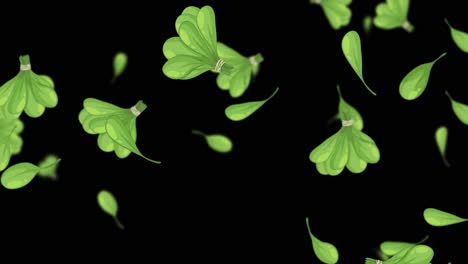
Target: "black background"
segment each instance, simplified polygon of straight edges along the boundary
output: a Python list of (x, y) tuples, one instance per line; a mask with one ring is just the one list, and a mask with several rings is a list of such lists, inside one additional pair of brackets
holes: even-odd
[[(41, 249), (43, 259), (59, 259), (57, 252), (67, 252), (69, 257), (100, 256), (107, 259), (131, 256), (132, 262), (169, 263), (196, 262), (319, 263), (313, 252), (305, 223), (308, 216), (314, 234), (320, 239), (335, 244), (340, 254), (340, 263), (363, 263), (365, 257), (376, 257), (375, 250), (383, 240), (416, 242), (429, 234), (427, 243), (436, 251), (433, 263), (461, 263), (468, 243), (466, 223), (436, 229), (425, 223), (421, 212), (431, 206), (467, 218), (465, 173), (468, 128), (457, 119), (445, 94), (445, 89), (458, 101), (468, 103), (466, 74), (468, 56), (456, 47), (444, 22), (446, 17), (455, 28), (468, 31), (462, 2), (412, 1), (408, 14), (416, 30), (410, 34), (402, 29), (385, 31), (374, 27), (367, 36), (361, 26), (364, 15), (373, 15), (378, 1), (356, 1), (350, 5), (353, 15), (350, 25), (336, 31), (331, 28), (321, 8), (305, 1), (167, 1), (163, 3), (118, 3), (104, 8), (67, 3), (45, 6), (25, 6), (11, 11), (17, 17), (5, 21), (3, 47), (0, 51), (0, 81), (4, 83), (17, 74), (20, 54), (30, 54), (33, 71), (53, 77), (60, 104), (39, 118), (21, 117), (25, 124), (23, 149), (20, 155), (13, 156), (10, 165), (24, 161), (36, 163), (50, 152), (62, 157), (57, 183), (37, 177), (26, 187), (16, 190), (0, 190), (0, 235), (6, 253), (11, 249)], [(176, 35), (174, 20), (189, 5), (211, 5), (216, 13), (218, 39), (246, 56), (261, 52), (265, 58), (258, 76), (241, 98), (234, 99), (216, 86), (216, 75), (208, 72), (190, 80), (178, 81), (165, 77), (161, 69), (166, 60), (161, 52), (164, 40)], [(338, 111), (337, 83), (341, 86), (344, 98), (359, 110), (364, 119), (364, 132), (374, 139), (381, 151), (381, 160), (359, 175), (346, 171), (335, 177), (320, 175), (308, 158), (310, 151), (339, 129), (339, 123), (326, 123)], [(146, 156), (163, 162), (160, 166), (134, 155), (120, 161), (113, 153), (104, 153), (97, 147), (96, 136), (85, 133), (77, 119), (83, 100), (89, 96), (129, 108), (141, 99), (149, 106), (137, 120), (138, 146)], [(404, 101), (397, 92), (401, 79), (417, 65), (434, 60), (444, 52), (448, 55), (434, 65), (426, 91), (415, 101)], [(357, 30), (361, 37), (364, 79), (378, 95), (374, 97), (367, 91), (342, 54), (341, 39), (348, 30)], [(224, 108), (230, 104), (267, 98), (278, 86), (280, 91), (255, 114), (241, 122), (230, 121), (224, 115)], [(233, 139), (234, 151), (224, 155), (213, 152), (200, 137), (191, 134), (191, 129), (224, 134)], [(123, 232), (97, 206), (96, 193), (103, 188), (110, 190), (119, 202), (119, 218), (126, 228)], [(449, 130), (447, 157), (452, 166), (445, 168), (434, 141), (435, 128), (444, 124)], [(121, 50), (130, 56), (127, 69), (114, 85), (110, 84), (113, 54)]]

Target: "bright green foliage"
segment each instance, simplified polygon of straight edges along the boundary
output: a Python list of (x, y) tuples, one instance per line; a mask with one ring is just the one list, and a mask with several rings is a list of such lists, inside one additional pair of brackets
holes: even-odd
[(53, 154), (49, 154), (41, 161), (40, 161), (38, 165), (42, 168), (39, 172), (38, 175), (43, 178), (48, 178), (53, 180), (57, 180), (58, 174), (57, 176), (57, 171), (58, 165), (57, 160), (59, 160), (59, 157)]
[(242, 55), (233, 49), (222, 43), (218, 42), (217, 46), (217, 50), (219, 55), (222, 60), (227, 61), (233, 68), (229, 75), (221, 72), (219, 74), (217, 77), (217, 84), (220, 89), (229, 91), (231, 97), (235, 98), (239, 97), (244, 94), (250, 83), (252, 77), (254, 77), (258, 74), (260, 67), (260, 63), (263, 62), (263, 56), (259, 53), (253, 56), (247, 57)]
[(352, 16), (352, 12), (349, 6), (353, 0), (309, 0), (311, 4), (319, 4), (322, 8), (331, 26), (335, 31), (349, 24)]
[(374, 95), (376, 95), (376, 93), (370, 89), (364, 80), (362, 70), (362, 62), (361, 47), (361, 43), (359, 35), (356, 31), (352, 30), (345, 34), (342, 40), (342, 50), (345, 57), (351, 66), (363, 83), (368, 90)]
[(307, 217), (306, 219), (306, 223), (310, 238), (311, 238), (313, 250), (318, 259), (323, 263), (329, 264), (333, 264), (337, 263), (339, 258), (339, 254), (335, 246), (330, 243), (321, 241), (312, 234), (309, 224), (309, 221)]
[(278, 92), (279, 88), (278, 86), (273, 93), (273, 94), (268, 97), (268, 98), (264, 100), (247, 102), (243, 103), (235, 104), (228, 106), (225, 110), (225, 114), (230, 120), (235, 121), (239, 121), (243, 120), (251, 115), (256, 111), (268, 101)]
[(51, 78), (46, 75), (38, 75), (32, 71), (30, 61), (29, 55), (24, 55), (19, 57), (20, 63), (20, 70), (18, 74), (0, 87), (0, 116), (10, 119), (13, 118), (18, 118), (24, 110), (28, 116), (36, 118), (42, 115), (46, 108), (54, 108), (58, 102), (58, 98), (54, 88), (54, 84)]
[(389, 30), (402, 27), (405, 30), (410, 33), (414, 30), (414, 27), (407, 19), (410, 2), (409, 0), (386, 0), (386, 3), (381, 3), (376, 6), (376, 15), (373, 22), (375, 26), (384, 30)]
[(186, 80), (191, 79), (205, 72), (210, 71), (218, 73), (221, 72), (229, 75), (233, 67), (227, 63), (218, 55), (217, 46), (217, 35), (214, 10), (207, 5), (201, 8), (190, 6), (184, 9), (182, 13), (176, 20), (175, 27), (179, 37), (172, 37), (166, 40), (163, 46), (163, 54), (168, 60), (163, 66), (162, 71), (168, 78)]
[(209, 147), (213, 150), (220, 153), (228, 153), (232, 151), (233, 146), (232, 142), (227, 136), (220, 134), (206, 134), (198, 130), (192, 130), (192, 134), (198, 135), (204, 137)]
[(429, 78), (431, 70), (435, 62), (436, 62), (447, 54), (444, 53), (438, 57), (438, 58), (431, 62), (425, 63), (418, 66), (409, 72), (403, 79), (400, 84), (399, 88), (399, 92), (402, 97), (407, 100), (413, 100), (419, 97), (425, 90), (428, 83)]
[(136, 127), (136, 118), (148, 107), (142, 100), (138, 101), (136, 105), (130, 108), (122, 108), (106, 102), (93, 98), (86, 98), (83, 104), (84, 108), (79, 112), (79, 120), (84, 130), (90, 134), (98, 134), (97, 142), (100, 149), (105, 152), (110, 152), (114, 151), (117, 156), (122, 159), (130, 155), (132, 152), (151, 162), (159, 164), (161, 162), (147, 158), (141, 153), (136, 145), (137, 134)]
[(444, 164), (448, 167), (450, 167), (450, 165), (447, 160), (446, 157), (446, 150), (448, 135), (448, 131), (447, 127), (443, 126), (441, 126), (437, 128), (435, 134), (435, 140), (438, 148), (443, 160)]
[(468, 125), (468, 105), (461, 103), (453, 99), (447, 91), (446, 90), (446, 95), (447, 95), (451, 103), (452, 109), (455, 114), (457, 117), (463, 124)]
[(113, 62), (113, 75), (112, 82), (116, 82), (114, 81), (123, 73), (126, 68), (128, 60), (128, 57), (126, 53), (121, 51), (119, 51), (114, 55)]
[(0, 116), (0, 171), (2, 171), (8, 166), (11, 156), (18, 154), (21, 152), (23, 141), (19, 134), (23, 131), (24, 126), (21, 120), (17, 118), (10, 119), (2, 118)]
[(97, 195), (97, 201), (100, 208), (106, 213), (113, 217), (114, 220), (118, 227), (123, 230), (124, 228), (123, 224), (120, 221), (117, 217), (118, 209), (118, 204), (113, 194), (107, 190), (100, 190)]
[(465, 32), (454, 28), (450, 25), (447, 19), (445, 19), (446, 24), (447, 24), (450, 29), (451, 35), (453, 40), (459, 49), (461, 49), (463, 52), (468, 53), (468, 33)]
[(335, 176), (341, 173), (346, 166), (351, 173), (360, 173), (364, 171), (368, 163), (375, 164), (380, 160), (380, 152), (374, 141), (367, 135), (360, 130), (363, 126), (363, 122), (359, 113), (350, 105), (343, 100), (340, 93), (339, 112), (337, 116), (341, 119), (342, 123), (340, 130), (311, 151), (309, 157), (310, 161), (316, 164), (316, 168), (320, 174)]
[(31, 182), (38, 173), (42, 170), (47, 170), (51, 167), (56, 166), (60, 159), (58, 159), (53, 163), (42, 166), (37, 166), (31, 163), (26, 162), (18, 163), (10, 167), (3, 172), (0, 181), (3, 186), (8, 189), (16, 189), (21, 188), (25, 186)]
[(451, 225), (463, 222), (468, 221), (468, 219), (462, 218), (450, 213), (442, 211), (438, 209), (432, 208), (426, 208), (423, 213), (424, 218), (427, 223), (433, 226), (434, 226), (438, 227)]

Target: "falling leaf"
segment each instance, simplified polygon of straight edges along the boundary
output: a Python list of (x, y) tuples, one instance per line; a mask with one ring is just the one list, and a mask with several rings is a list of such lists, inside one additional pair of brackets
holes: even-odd
[(377, 94), (371, 90), (364, 80), (362, 70), (362, 65), (361, 44), (359, 34), (353, 30), (345, 34), (342, 40), (342, 50), (344, 55), (351, 66), (363, 83), (368, 90), (375, 96)]
[(448, 167), (450, 167), (450, 165), (447, 160), (445, 155), (447, 142), (448, 132), (448, 131), (447, 127), (443, 126), (439, 126), (441, 127), (438, 127), (435, 133), (435, 137), (436, 143), (443, 160), (444, 164)]
[(52, 180), (57, 180), (57, 171), (58, 165), (57, 161), (59, 160), (59, 157), (53, 154), (49, 154), (37, 165), (40, 167), (40, 171), (38, 173), (39, 176), (45, 178), (54, 179)]
[(452, 214), (433, 208), (426, 208), (423, 213), (424, 218), (427, 223), (433, 226), (439, 227), (442, 226), (446, 226), (468, 221), (468, 219), (462, 218)]
[(123, 73), (126, 68), (128, 60), (127, 54), (121, 50), (114, 55), (113, 62), (113, 75), (112, 82), (113, 82)]
[(450, 25), (447, 19), (445, 19), (445, 21), (448, 26), (450, 30), (453, 41), (454, 41), (458, 48), (460, 48), (463, 52), (468, 53), (468, 33), (462, 31), (454, 28)]
[(318, 259), (322, 262), (328, 264), (333, 264), (337, 263), (339, 258), (339, 254), (335, 246), (330, 243), (321, 241), (312, 234), (309, 224), (309, 221), (307, 217), (306, 219), (306, 223), (309, 234), (311, 239), (314, 252)]
[(438, 58), (431, 62), (425, 63), (418, 66), (409, 72), (403, 79), (400, 84), (399, 88), (399, 92), (402, 97), (407, 100), (413, 100), (419, 97), (425, 90), (428, 83), (429, 78), (431, 70), (435, 62), (436, 62), (447, 54), (444, 53), (438, 57)]
[(233, 146), (232, 142), (229, 138), (224, 135), (220, 134), (206, 134), (198, 130), (192, 130), (192, 134), (198, 135), (204, 137), (209, 147), (215, 151), (219, 152), (220, 153), (228, 153), (232, 151)]
[(230, 120), (235, 121), (239, 121), (243, 120), (251, 115), (261, 107), (268, 101), (278, 92), (279, 88), (280, 87), (277, 87), (273, 94), (266, 99), (265, 100), (257, 101), (246, 102), (244, 103), (235, 104), (228, 106), (225, 110), (225, 114)]
[(113, 194), (107, 190), (103, 189), (98, 192), (97, 199), (98, 204), (103, 211), (113, 217), (114, 220), (118, 227), (123, 230), (125, 228), (117, 217), (118, 209), (118, 204)]
[(455, 114), (457, 117), (463, 124), (468, 125), (468, 105), (463, 104), (453, 99), (447, 91), (446, 90), (446, 94), (451, 102), (452, 109)]

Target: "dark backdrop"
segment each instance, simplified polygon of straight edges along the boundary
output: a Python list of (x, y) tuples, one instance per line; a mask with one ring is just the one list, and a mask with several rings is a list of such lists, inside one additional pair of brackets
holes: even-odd
[[(418, 241), (429, 234), (427, 243), (436, 251), (433, 263), (461, 263), (466, 249), (468, 225), (463, 223), (443, 228), (431, 227), (424, 222), (422, 211), (432, 206), (467, 218), (465, 171), (468, 128), (456, 118), (445, 94), (446, 89), (457, 100), (468, 103), (466, 74), (468, 56), (455, 46), (443, 19), (448, 18), (454, 27), (468, 31), (465, 12), (460, 2), (412, 1), (408, 15), (416, 30), (410, 34), (401, 29), (386, 31), (375, 28), (366, 36), (361, 25), (364, 15), (373, 15), (378, 1), (356, 1), (350, 5), (354, 15), (349, 25), (337, 31), (331, 28), (321, 8), (305, 1), (168, 1), (149, 4), (133, 2), (113, 4), (105, 7), (64, 3), (47, 6), (24, 6), (10, 11), (17, 16), (5, 22), (0, 59), (0, 79), (2, 84), (17, 74), (20, 54), (30, 54), (33, 71), (53, 77), (59, 98), (58, 106), (35, 119), (22, 115), (25, 126), (23, 151), (12, 158), (10, 165), (25, 161), (36, 163), (48, 153), (54, 153), (62, 158), (57, 182), (36, 178), (26, 187), (16, 190), (0, 189), (0, 239), (11, 248), (43, 249), (44, 259), (58, 258), (54, 252), (69, 252), (69, 256), (90, 256), (93, 252), (105, 258), (132, 256), (132, 262), (167, 263), (198, 262), (317, 263), (304, 220), (309, 217), (313, 232), (320, 239), (334, 244), (339, 250), (341, 263), (363, 263), (366, 256), (375, 257), (375, 248), (384, 240)], [(174, 20), (189, 5), (211, 5), (216, 13), (218, 39), (246, 56), (261, 52), (265, 58), (258, 76), (241, 98), (234, 99), (216, 86), (216, 75), (208, 72), (190, 80), (176, 81), (164, 76), (161, 69), (165, 61), (162, 51), (163, 41), (175, 35)], [(308, 158), (310, 151), (339, 129), (339, 123), (326, 123), (336, 113), (338, 104), (337, 83), (341, 86), (344, 98), (359, 110), (365, 121), (364, 132), (374, 139), (381, 151), (381, 160), (359, 175), (346, 171), (335, 177), (320, 175)], [(148, 157), (162, 161), (161, 165), (152, 164), (133, 154), (121, 160), (113, 154), (100, 151), (96, 143), (96, 136), (85, 133), (78, 121), (83, 99), (94, 97), (122, 107), (130, 107), (141, 99), (149, 106), (137, 120), (138, 146)], [(426, 91), (416, 101), (404, 101), (397, 92), (401, 79), (417, 65), (434, 60), (444, 52), (448, 55), (434, 65)], [(364, 79), (378, 95), (374, 97), (367, 91), (342, 54), (341, 39), (348, 30), (357, 30), (361, 37)], [(255, 114), (242, 122), (233, 122), (224, 117), (224, 108), (230, 104), (267, 98), (278, 86), (280, 91)], [(119, 217), (126, 228), (123, 232), (97, 207), (96, 194), (102, 188), (110, 190), (119, 202)], [(233, 152), (224, 155), (213, 152), (200, 137), (191, 134), (191, 129), (228, 135), (234, 143)], [(445, 168), (434, 141), (434, 130), (442, 124), (449, 128), (447, 156), (452, 168)], [(114, 85), (110, 85), (113, 55), (121, 49), (130, 56), (127, 69)]]

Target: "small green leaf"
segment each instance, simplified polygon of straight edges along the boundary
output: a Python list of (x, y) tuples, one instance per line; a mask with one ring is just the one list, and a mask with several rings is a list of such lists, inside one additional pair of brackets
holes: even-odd
[(442, 226), (446, 226), (468, 221), (468, 219), (462, 218), (450, 213), (445, 212), (434, 208), (426, 208), (423, 213), (424, 218), (427, 223), (433, 226), (439, 227)]
[(128, 60), (128, 57), (126, 53), (122, 51), (118, 51), (114, 56), (113, 61), (113, 77), (112, 81), (114, 81), (123, 73), (126, 68)]
[(233, 146), (232, 142), (227, 136), (220, 134), (206, 134), (198, 130), (192, 130), (192, 134), (198, 135), (204, 137), (209, 147), (215, 151), (221, 153), (228, 153), (232, 151)]
[(339, 254), (335, 246), (330, 243), (321, 241), (312, 234), (309, 224), (309, 221), (307, 217), (306, 219), (306, 223), (309, 234), (312, 241), (312, 244), (314, 252), (318, 259), (322, 262), (328, 264), (333, 264), (337, 263), (339, 258)]
[(279, 87), (277, 87), (273, 94), (266, 99), (265, 100), (248, 102), (238, 104), (234, 104), (229, 106), (225, 109), (225, 114), (230, 120), (235, 121), (239, 121), (243, 120), (248, 117), (256, 111), (268, 101), (276, 94), (279, 89)]
[(113, 194), (107, 190), (103, 189), (98, 192), (97, 197), (97, 201), (100, 208), (106, 213), (113, 217), (118, 227), (123, 230), (125, 228), (124, 227), (117, 217), (118, 209), (118, 204)]
[(362, 65), (361, 44), (359, 35), (356, 31), (352, 30), (345, 34), (342, 40), (342, 50), (344, 55), (351, 66), (363, 83), (368, 90), (374, 95), (377, 94), (371, 90), (368, 86), (364, 80), (362, 70)]
[(363, 31), (367, 34), (369, 34), (371, 31), (373, 23), (373, 20), (371, 16), (370, 15), (366, 15), (363, 19), (362, 23)]
[(40, 171), (38, 173), (39, 176), (45, 178), (49, 178), (55, 180), (57, 179), (57, 173), (58, 163), (61, 159), (59, 157), (53, 154), (49, 154), (37, 165), (40, 167)]
[(444, 164), (448, 167), (450, 167), (450, 165), (447, 160), (446, 157), (445, 152), (446, 154), (446, 148), (448, 135), (448, 131), (447, 127), (443, 126), (439, 126), (441, 127), (438, 127), (435, 133), (435, 137), (436, 143), (443, 160)]
[(446, 94), (451, 102), (452, 109), (455, 114), (457, 117), (463, 124), (468, 125), (468, 105), (463, 104), (453, 99), (447, 91), (446, 90)]
[(462, 31), (454, 28), (450, 25), (447, 19), (445, 19), (445, 21), (448, 26), (450, 30), (453, 41), (454, 41), (458, 48), (462, 50), (463, 52), (468, 53), (468, 33)]
[(414, 30), (414, 26), (407, 19), (410, 1), (408, 0), (387, 0), (386, 3), (379, 3), (376, 7), (376, 15), (373, 22), (379, 28), (385, 30), (389, 30), (401, 27), (408, 32), (412, 32)]
[(409, 72), (403, 79), (400, 84), (399, 88), (399, 92), (402, 97), (407, 100), (413, 100), (419, 97), (425, 90), (428, 83), (429, 78), (431, 70), (435, 62), (436, 62), (447, 54), (445, 52), (435, 60), (431, 62), (422, 64), (418, 66)]
[(8, 189), (16, 189), (21, 188), (25, 186), (30, 183), (32, 179), (36, 176), (40, 169), (39, 167), (33, 164), (25, 162), (23, 162), (14, 165), (5, 170), (2, 174), (0, 181), (3, 186)]

